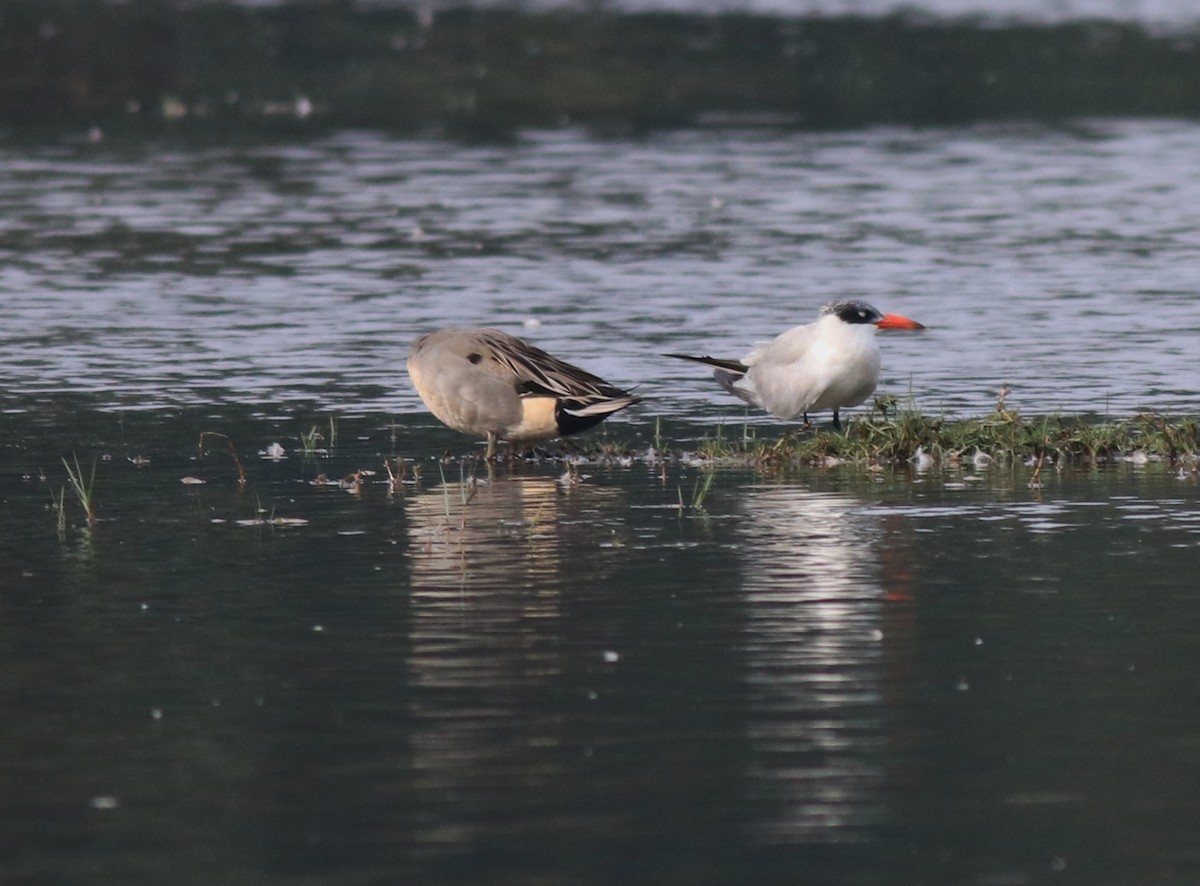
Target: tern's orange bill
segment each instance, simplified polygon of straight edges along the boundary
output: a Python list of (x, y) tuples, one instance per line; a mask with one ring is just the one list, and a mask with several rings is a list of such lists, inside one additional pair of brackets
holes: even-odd
[(875, 324), (880, 329), (890, 329), (921, 330), (926, 328), (923, 324), (897, 314), (887, 314)]

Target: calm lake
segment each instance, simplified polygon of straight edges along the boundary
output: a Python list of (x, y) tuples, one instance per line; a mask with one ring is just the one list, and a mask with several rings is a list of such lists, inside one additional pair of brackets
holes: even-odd
[[(526, 132), (512, 145), (475, 146), (354, 131), (290, 142), (111, 139), (0, 145), (0, 788), (0, 881), (7, 883), (710, 883), (1135, 884), (1200, 880), (1199, 493), (1194, 474), (1160, 463), (1048, 468), (1034, 485), (1025, 465), (842, 466), (771, 471), (699, 464), (693, 452), (706, 435), (780, 435), (785, 428), (723, 394), (702, 369), (658, 356), (680, 350), (736, 357), (838, 297), (857, 296), (928, 324), (927, 334), (884, 336), (883, 392), (930, 415), (985, 416), (1004, 383), (1021, 414), (1126, 418), (1145, 410), (1175, 418), (1200, 413), (1200, 124), (1167, 121), (1083, 122), (1064, 129), (1016, 125), (820, 134), (716, 127), (606, 140), (576, 129)], [(448, 324), (490, 324), (521, 335), (647, 398), (591, 435), (620, 454), (478, 466), (479, 444), (439, 426), (409, 388), (403, 361), (417, 334)], [(97, 523), (89, 528), (63, 468), (76, 460), (93, 482)]]

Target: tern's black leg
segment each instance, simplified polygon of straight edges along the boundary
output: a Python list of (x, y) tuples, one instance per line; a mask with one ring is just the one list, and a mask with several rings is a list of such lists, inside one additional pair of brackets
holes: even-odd
[(836, 408), (833, 412), (833, 416), (832, 425), (833, 429), (837, 431), (841, 431), (842, 427), (840, 422), (838, 410)]

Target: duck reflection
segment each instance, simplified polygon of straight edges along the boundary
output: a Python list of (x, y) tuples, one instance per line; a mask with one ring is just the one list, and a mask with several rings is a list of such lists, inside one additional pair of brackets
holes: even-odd
[(834, 842), (867, 840), (884, 813), (885, 781), (880, 761), (885, 740), (884, 697), (891, 645), (908, 633), (903, 623), (908, 607), (889, 601), (906, 596), (908, 576), (902, 547), (885, 557), (887, 527), (855, 497), (788, 486), (748, 489), (739, 526), (744, 551), (754, 552), (744, 571), (746, 681), (748, 685), (748, 739), (753, 750), (748, 774), (751, 790), (766, 808), (756, 836), (768, 842)]
[[(421, 657), (425, 642), (457, 637), (481, 653), (493, 642), (497, 649), (511, 650), (519, 637), (539, 630), (538, 621), (559, 618), (563, 589), (578, 583), (581, 573), (593, 581), (602, 579), (610, 559), (592, 536), (606, 521), (603, 513), (616, 507), (617, 490), (550, 478), (497, 475), (488, 479), (465, 477), (410, 496), (406, 502), (415, 655)], [(446, 662), (437, 659), (428, 674), (446, 674)], [(580, 549), (592, 552), (586, 570), (580, 569)]]
[(587, 593), (589, 582), (603, 582), (619, 550), (597, 544), (596, 529), (614, 521), (610, 514), (623, 503), (619, 490), (586, 484), (576, 485), (551, 478), (497, 474), (491, 480), (452, 482), (410, 495), (406, 502), (410, 575), (407, 668), (409, 672), (412, 770), (418, 797), (456, 797), (454, 804), (430, 803), (445, 814), (417, 827), (416, 842), (435, 854), (448, 846), (469, 847), (495, 829), (497, 803), (516, 817), (557, 795), (565, 779), (553, 751), (565, 743), (561, 704), (551, 703), (572, 663), (562, 637), (569, 627), (563, 595)]
[(480, 599), (480, 592), (553, 584), (547, 580), (557, 573), (559, 544), (555, 530), (560, 506), (569, 490), (549, 478), (502, 477), (487, 479), (466, 476), (458, 482), (447, 482), (409, 498), (405, 504), (409, 530), (409, 552), (415, 601), (435, 606), (445, 598), (457, 608), (466, 602), (485, 603), (490, 597)]

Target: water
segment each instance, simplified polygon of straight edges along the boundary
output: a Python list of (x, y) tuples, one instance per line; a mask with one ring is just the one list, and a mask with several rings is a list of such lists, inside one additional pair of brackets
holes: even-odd
[(824, 300), (855, 295), (927, 323), (928, 336), (892, 336), (885, 342), (884, 391), (912, 399), (924, 411), (980, 415), (1007, 381), (1018, 409), (1040, 413), (1194, 412), (1200, 403), (1192, 344), (1197, 332), (1194, 267), (1200, 254), (1200, 131), (1190, 123), (1093, 123), (1070, 131), (1015, 127), (920, 131), (882, 129), (852, 134), (680, 132), (634, 141), (600, 141), (577, 132), (531, 133), (513, 148), (469, 147), (352, 132), (306, 144), (199, 148), (145, 145), (4, 150), (0, 188), (0, 382), (11, 397), (88, 390), (104, 404), (134, 409), (203, 402), (312, 403), (323, 409), (412, 413), (421, 410), (402, 373), (407, 346), (418, 333), (445, 324), (491, 324), (522, 334), (652, 398), (655, 414), (737, 413), (693, 367), (659, 358), (664, 350), (742, 356), (752, 343), (812, 317)]
[[(602, 4), (610, 8), (635, 11), (673, 10), (682, 12), (737, 13), (789, 16), (834, 16), (845, 15), (874, 16), (917, 13), (945, 18), (976, 17), (991, 21), (1058, 22), (1095, 18), (1135, 22), (1174, 29), (1196, 25), (1200, 12), (1192, 4), (1158, 0), (1056, 0), (1047, 3), (1034, 0), (1006, 0), (1002, 3), (991, 0), (921, 0), (912, 3), (889, 0), (714, 0), (701, 3), (696, 0), (621, 0)], [(534, 9), (571, 8), (573, 4), (559, 0), (522, 0), (520, 7)], [(476, 1), (475, 6), (499, 5)]]
[[(516, 145), (477, 147), (351, 131), (307, 142), (42, 144), (0, 150), (0, 707), (0, 879), (9, 882), (543, 882), (1136, 883), (1197, 878), (1195, 672), (1200, 501), (1194, 476), (1160, 463), (1046, 470), (1036, 486), (1025, 468), (719, 470), (701, 501), (703, 470), (677, 455), (720, 428), (779, 434), (776, 421), (746, 414), (695, 368), (657, 356), (673, 349), (740, 355), (751, 342), (809, 318), (825, 299), (855, 294), (930, 324), (929, 334), (886, 337), (883, 389), (930, 413), (986, 414), (1004, 381), (1024, 414), (1196, 413), (1197, 125), (1171, 122), (1091, 122), (1068, 129), (1009, 127), (829, 134), (697, 130), (607, 141), (574, 130), (526, 133)], [(647, 396), (601, 430), (631, 457), (484, 468), (435, 456), (476, 448), (426, 415), (403, 375), (406, 347), (418, 333), (450, 322), (491, 323), (521, 334)], [(73, 454), (96, 472), (94, 528), (69, 496), (61, 530), (52, 507)], [(408, 458), (407, 481), (389, 491), (382, 465)], [(316, 427), (326, 452), (302, 453), (299, 437)]]

